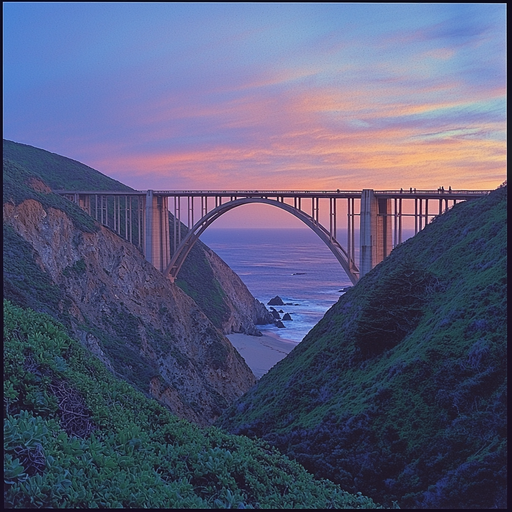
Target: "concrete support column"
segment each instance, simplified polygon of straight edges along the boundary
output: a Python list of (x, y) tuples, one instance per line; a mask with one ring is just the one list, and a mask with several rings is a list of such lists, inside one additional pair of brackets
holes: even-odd
[(376, 235), (377, 199), (376, 201), (373, 190), (369, 189), (363, 189), (361, 197), (360, 224), (360, 277), (362, 277), (370, 271), (373, 267), (373, 245)]
[(330, 198), (330, 217), (329, 215), (330, 223), (330, 228), (329, 230), (330, 234), (330, 238), (331, 240), (336, 238), (336, 226), (337, 228), (336, 219), (336, 198)]
[(153, 190), (148, 190), (146, 194), (145, 203), (145, 213), (144, 217), (145, 221), (144, 230), (144, 256), (149, 262), (153, 263)]
[(154, 196), (152, 190), (148, 190), (145, 198), (144, 255), (147, 260), (156, 268), (161, 271), (165, 270), (170, 261), (170, 248), (167, 197), (158, 196)]
[(377, 259), (372, 266), (375, 266), (379, 263), (386, 257), (389, 255), (393, 247), (392, 242), (392, 199), (379, 198), (378, 203), (377, 230)]
[(385, 258), (392, 251), (392, 207), (391, 200), (385, 198), (381, 199), (376, 198), (372, 189), (363, 189), (361, 199), (360, 228), (360, 277), (364, 276), (368, 272)]
[(399, 228), (398, 237), (398, 244), (401, 244), (402, 242), (402, 214), (403, 210), (402, 206), (403, 206), (402, 202), (402, 198), (400, 198), (399, 201), (399, 217), (398, 230)]
[(170, 262), (170, 239), (169, 226), (168, 203), (168, 198), (163, 196), (159, 196), (153, 199), (157, 205), (157, 228), (159, 235), (159, 240), (157, 244), (158, 250), (159, 250), (158, 259), (154, 264), (156, 268), (163, 272), (167, 267)]
[(90, 215), (91, 215), (90, 196), (91, 195), (85, 194), (79, 194), (78, 197), (79, 206)]

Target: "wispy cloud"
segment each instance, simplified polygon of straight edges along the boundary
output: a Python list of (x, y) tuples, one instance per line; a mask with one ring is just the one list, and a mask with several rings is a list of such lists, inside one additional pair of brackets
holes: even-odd
[[(47, 60), (48, 74), (42, 78), (28, 72), (18, 73), (16, 86), (8, 80), (5, 97), (4, 136), (76, 158), (136, 188), (299, 188), (303, 189), (437, 187), (449, 179), (451, 187), (495, 187), (504, 179), (506, 163), (506, 91), (504, 10), (498, 6), (414, 5), (258, 5), (237, 6), (234, 10), (218, 7), (149, 4), (145, 7), (133, 6), (116, 22), (115, 7), (90, 43), (80, 30), (63, 59)], [(8, 62), (16, 62), (16, 43), (28, 48), (46, 44), (55, 51), (55, 41), (44, 41), (60, 28), (53, 24), (40, 41), (31, 41), (29, 26), (17, 26), (29, 41), (7, 37)], [(4, 73), (13, 72), (10, 63)], [(84, 25), (93, 26), (91, 17)]]

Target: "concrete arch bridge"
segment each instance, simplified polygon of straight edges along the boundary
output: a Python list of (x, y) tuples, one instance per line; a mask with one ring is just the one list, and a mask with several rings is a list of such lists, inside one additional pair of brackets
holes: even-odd
[[(279, 208), (293, 215), (314, 231), (335, 256), (353, 284), (384, 259), (394, 247), (402, 242), (404, 217), (414, 217), (415, 234), (435, 216), (439, 215), (458, 202), (477, 198), (490, 192), (486, 190), (411, 190), (377, 191), (369, 188), (359, 191), (124, 191), (55, 191), (76, 203), (91, 216), (140, 248), (147, 260), (172, 280), (176, 279), (185, 259), (200, 236), (212, 223), (227, 212), (247, 204), (259, 203)], [(358, 260), (356, 263), (356, 217), (359, 217)], [(343, 241), (339, 238), (340, 228), (344, 230)], [(173, 215), (169, 221), (169, 210)]]

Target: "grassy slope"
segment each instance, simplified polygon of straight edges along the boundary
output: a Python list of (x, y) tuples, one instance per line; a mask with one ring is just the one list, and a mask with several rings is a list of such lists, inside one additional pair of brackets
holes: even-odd
[(365, 496), (348, 494), (331, 482), (316, 480), (298, 464), (282, 455), (265, 443), (227, 434), (213, 427), (202, 430), (186, 421), (179, 420), (154, 401), (147, 399), (124, 382), (117, 379), (76, 342), (67, 336), (62, 326), (46, 315), (22, 309), (4, 300), (4, 505), (8, 508), (255, 508), (376, 508), (375, 504)]
[(400, 247), (339, 300), (296, 349), (261, 379), (255, 387), (224, 413), (219, 424), (235, 432), (264, 438), (298, 460), (318, 476), (333, 479), (349, 491), (356, 489), (386, 505), (397, 499), (402, 507), (455, 508), (506, 506), (506, 186), (481, 199), (459, 204)]
[(83, 164), (74, 160), (27, 145), (8, 141), (3, 139), (3, 160), (9, 160), (37, 176), (51, 188), (55, 190), (125, 190), (133, 190), (119, 181), (114, 180)]
[[(220, 327), (229, 316), (230, 312), (229, 308), (224, 300), (225, 294), (220, 284), (215, 278), (211, 267), (206, 258), (204, 250), (205, 246), (199, 239), (193, 247), (183, 265), (176, 283), (182, 290), (190, 296), (205, 313), (215, 326)], [(211, 286), (205, 286), (204, 283), (211, 283)]]

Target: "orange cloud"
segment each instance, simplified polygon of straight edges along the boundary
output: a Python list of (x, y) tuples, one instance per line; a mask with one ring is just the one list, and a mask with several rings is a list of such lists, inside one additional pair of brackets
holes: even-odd
[[(146, 150), (124, 148), (121, 156), (105, 156), (93, 163), (100, 169), (108, 169), (110, 174), (128, 183), (149, 183), (142, 188), (176, 189), (277, 188), (286, 189), (387, 188), (436, 188), (449, 179), (453, 188), (494, 188), (505, 179), (506, 158), (505, 121), (499, 107), (485, 109), (486, 102), (504, 99), (504, 91), (499, 88), (485, 92), (477, 89), (467, 93), (458, 81), (434, 83), (426, 81), (414, 92), (391, 80), (382, 86), (346, 87), (338, 88), (329, 83), (309, 88), (299, 84), (293, 87), (281, 88), (282, 81), (293, 80), (293, 72), (284, 72), (279, 75), (213, 93), (211, 98), (171, 94), (131, 114), (143, 128), (140, 133), (141, 144), (153, 142), (156, 147)], [(303, 78), (313, 70), (304, 68), (295, 73)]]

